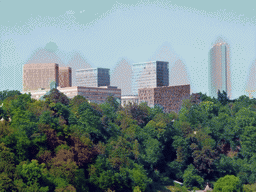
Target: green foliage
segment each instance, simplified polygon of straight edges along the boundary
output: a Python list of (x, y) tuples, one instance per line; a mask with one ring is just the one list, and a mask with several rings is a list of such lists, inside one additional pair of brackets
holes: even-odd
[(252, 192), (256, 191), (256, 183), (253, 184), (249, 185), (251, 184), (243, 185), (243, 192)]
[(100, 114), (93, 108), (92, 107), (89, 103), (85, 102), (79, 106), (78, 112), (79, 118), (78, 122), (81, 128), (81, 131), (83, 131), (90, 134), (92, 140), (96, 143), (100, 141), (105, 141), (104, 134), (101, 124), (100, 118), (101, 118)]
[(51, 88), (49, 95), (45, 94), (43, 98), (46, 99), (46, 102), (48, 98), (49, 100), (49, 102), (57, 103), (59, 102), (65, 105), (69, 105), (69, 98), (64, 94), (60, 92), (59, 91), (58, 89), (54, 88), (52, 90)]
[(256, 153), (256, 127), (254, 126), (246, 126), (242, 135), (241, 136), (241, 146), (244, 153), (245, 151), (246, 156), (250, 157), (253, 153)]
[[(89, 103), (83, 96), (77, 96), (69, 100), (56, 90), (53, 89), (46, 97), (45, 101), (36, 101), (29, 95), (14, 94), (6, 97), (3, 101), (3, 105), (0, 109), (0, 117), (5, 119), (0, 124), (0, 190), (5, 191), (123, 191), (155, 191), (163, 189), (163, 185), (170, 185), (174, 179), (182, 182), (190, 189), (202, 188), (205, 181), (213, 182), (226, 175), (235, 175), (241, 184), (251, 184), (256, 183), (256, 138), (255, 134), (256, 120), (256, 101), (243, 96), (231, 102), (224, 93), (220, 93), (218, 98), (211, 98), (201, 92), (199, 100), (192, 98), (183, 101), (182, 108), (178, 114), (173, 112), (165, 113), (161, 106), (148, 107), (146, 103), (126, 105), (123, 109), (114, 97), (109, 97), (103, 104)], [(179, 187), (179, 191), (186, 191), (187, 187)], [(244, 185), (244, 189), (248, 190), (252, 186)]]
[(127, 113), (132, 116), (130, 117), (138, 122), (136, 123), (141, 127), (143, 127), (148, 123), (149, 119), (149, 112), (150, 108), (144, 103), (140, 103), (139, 105), (135, 104), (131, 104), (127, 105), (125, 109), (124, 109), (126, 113)]
[(48, 125), (52, 128), (54, 129), (58, 129), (58, 120), (56, 117), (55, 119), (51, 111), (44, 111), (41, 116), (40, 115), (39, 122), (40, 124), (44, 124)]
[(214, 191), (219, 192), (225, 191), (226, 192), (240, 192), (242, 187), (241, 184), (241, 182), (238, 177), (236, 177), (233, 175), (227, 175), (224, 177), (222, 177), (218, 179), (214, 185)]
[(227, 104), (229, 100), (227, 96), (227, 93), (224, 91), (221, 93), (219, 89), (217, 94), (218, 94), (217, 100), (218, 98), (218, 100), (222, 105), (226, 105)]
[(191, 189), (195, 186), (202, 189), (203, 187), (204, 179), (198, 175), (196, 170), (194, 166), (190, 164), (186, 170), (185, 169), (183, 177), (184, 181), (183, 183), (187, 188)]
[(151, 120), (158, 114), (163, 113), (163, 108), (158, 105), (154, 105), (154, 107), (150, 108), (149, 111), (149, 119)]
[(86, 180), (86, 176), (85, 171), (84, 169), (78, 169), (76, 173), (75, 181), (72, 182), (73, 185), (74, 183), (74, 187), (75, 187), (77, 191), (82, 191), (86, 192), (89, 191), (89, 186), (88, 188), (89, 182), (87, 178)]
[(112, 96), (108, 96), (110, 97), (107, 97), (106, 101), (104, 102), (110, 105), (114, 110), (116, 112), (118, 109), (120, 105), (117, 100), (117, 99)]
[(1, 91), (0, 94), (0, 103), (2, 103), (6, 98), (11, 97), (17, 95), (21, 95), (20, 91), (16, 90), (9, 90), (11, 91), (7, 90), (3, 90), (5, 91)]
[(151, 179), (147, 177), (147, 174), (143, 167), (143, 166), (140, 165), (135, 163), (133, 166), (135, 167), (133, 169), (128, 170), (130, 174), (131, 180), (132, 180), (133, 190), (136, 190), (136, 187), (138, 191), (138, 187), (141, 191), (146, 191), (147, 186), (153, 181)]
[(65, 144), (60, 144), (62, 145), (57, 146), (54, 150), (56, 154), (57, 154), (59, 150), (63, 149), (70, 150), (70, 147), (69, 146)]
[[(17, 170), (20, 175), (22, 179), (23, 180), (20, 180), (21, 183), (25, 183), (20, 186), (20, 183), (18, 186), (27, 190), (28, 191), (41, 191), (48, 192), (49, 190), (54, 188), (54, 186), (50, 183), (53, 183), (49, 180), (49, 176), (46, 172), (46, 169), (44, 164), (39, 165), (37, 160), (31, 160), (31, 163), (26, 162), (22, 162), (17, 166)], [(17, 182), (16, 185), (18, 184)], [(48, 175), (48, 179), (47, 177)]]
[(61, 116), (66, 120), (68, 120), (70, 112), (67, 106), (63, 105), (63, 104), (58, 102), (58, 103), (51, 105), (51, 110), (53, 110), (55, 112), (56, 116)]

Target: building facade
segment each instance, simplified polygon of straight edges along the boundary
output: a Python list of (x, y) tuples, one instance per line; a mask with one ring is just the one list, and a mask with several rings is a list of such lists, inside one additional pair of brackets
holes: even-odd
[(149, 61), (151, 62), (135, 63), (133, 64), (132, 69), (133, 73), (132, 78), (132, 94), (134, 95), (138, 95), (138, 90), (142, 88), (151, 88), (155, 87), (168, 86), (169, 84), (169, 63), (164, 61)]
[(182, 102), (182, 100), (191, 98), (190, 97), (190, 85), (180, 85), (178, 86), (168, 86), (164, 87), (146, 88), (139, 89), (139, 95), (138, 93), (139, 99), (139, 103), (143, 102), (147, 102), (147, 103), (149, 107), (153, 107), (156, 105), (163, 107), (165, 113), (166, 112), (174, 111), (174, 112), (178, 113), (181, 108)]
[(109, 69), (105, 68), (91, 68), (89, 69), (81, 69), (76, 71), (76, 80), (77, 86), (94, 87), (106, 86), (110, 86), (110, 80)]
[(121, 104), (123, 107), (129, 104), (129, 103), (134, 104), (139, 104), (139, 99), (138, 95), (125, 95), (127, 96), (123, 95), (125, 96), (121, 96)]
[(59, 87), (72, 87), (72, 71), (70, 67), (59, 67)]
[[(84, 96), (85, 98), (91, 102), (94, 102), (100, 104), (100, 103), (104, 103), (106, 99), (108, 96), (112, 96), (116, 98), (117, 100), (121, 101), (121, 89), (117, 89), (117, 87), (110, 86), (92, 87), (75, 86), (71, 87), (66, 87), (60, 88), (62, 87), (57, 87), (58, 90), (63, 93), (69, 98), (73, 98), (78, 95)], [(31, 98), (38, 100), (49, 91), (51, 90), (49, 89), (45, 89), (43, 90), (38, 90), (22, 92), (23, 94), (26, 93), (31, 93)]]
[(57, 83), (58, 86), (59, 80), (59, 68), (58, 64), (54, 63), (38, 63), (36, 64), (25, 64), (23, 67), (23, 91), (37, 90), (42, 88), (44, 89), (48, 89), (50, 88), (50, 84), (53, 80), (54, 81)]
[(216, 44), (210, 49), (209, 56), (209, 82), (209, 96), (217, 98), (218, 89), (220, 92), (225, 91), (230, 98), (231, 94), (230, 85), (229, 64), (229, 47), (226, 43), (222, 42)]

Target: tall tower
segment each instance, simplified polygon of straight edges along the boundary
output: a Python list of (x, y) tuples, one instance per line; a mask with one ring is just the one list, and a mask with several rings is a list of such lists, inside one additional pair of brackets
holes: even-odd
[(231, 95), (230, 74), (230, 70), (229, 66), (230, 62), (229, 55), (230, 52), (228, 44), (224, 42), (219, 40), (219, 42), (217, 43), (210, 49), (209, 54), (209, 96), (217, 98), (218, 89), (220, 92), (225, 91), (230, 99)]
[(149, 61), (151, 62), (135, 63), (134, 62), (132, 69), (133, 73), (132, 80), (132, 91), (133, 95), (138, 95), (138, 89), (145, 88), (152, 88), (157, 87), (168, 86), (169, 84), (169, 62), (163, 61)]

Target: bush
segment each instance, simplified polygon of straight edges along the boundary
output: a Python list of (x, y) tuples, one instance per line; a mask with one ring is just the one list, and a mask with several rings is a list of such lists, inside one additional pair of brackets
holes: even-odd
[(224, 177), (219, 178), (215, 184), (214, 185), (214, 191), (217, 192), (223, 192), (221, 191), (230, 192), (240, 192), (241, 190), (241, 182), (239, 178), (233, 175), (227, 175)]

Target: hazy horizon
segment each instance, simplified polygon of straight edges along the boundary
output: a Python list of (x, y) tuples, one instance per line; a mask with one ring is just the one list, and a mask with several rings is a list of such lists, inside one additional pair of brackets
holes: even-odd
[(169, 71), (170, 85), (190, 84), (192, 92), (200, 92), (208, 94), (208, 53), (216, 40), (220, 37), (230, 45), (230, 60), (232, 95), (232, 99), (237, 98), (242, 95), (248, 95), (245, 91), (246, 87), (256, 89), (253, 73), (256, 61), (255, 31), (256, 27), (255, 18), (255, 11), (252, 7), (254, 1), (247, 1), (247, 3), (234, 3), (230, 1), (223, 2), (219, 0), (213, 2), (191, 1), (164, 1), (160, 2), (154, 1), (129, 1), (129, 4), (124, 1), (110, 1), (103, 3), (99, 1), (88, 3), (77, 1), (64, 4), (59, 1), (52, 2), (47, 0), (43, 2), (23, 1), (14, 2), (17, 6), (13, 7), (13, 2), (7, 1), (0, 1), (0, 18), (6, 18), (0, 21), (0, 68), (1, 90), (22, 90), (22, 66), (27, 63), (40, 62), (48, 62), (57, 63), (61, 66), (72, 66), (72, 81), (75, 87), (75, 70), (90, 67), (99, 67), (110, 68), (111, 76), (111, 85), (117, 85), (128, 94), (130, 90), (131, 66), (134, 63), (156, 60), (166, 61), (170, 62)]

